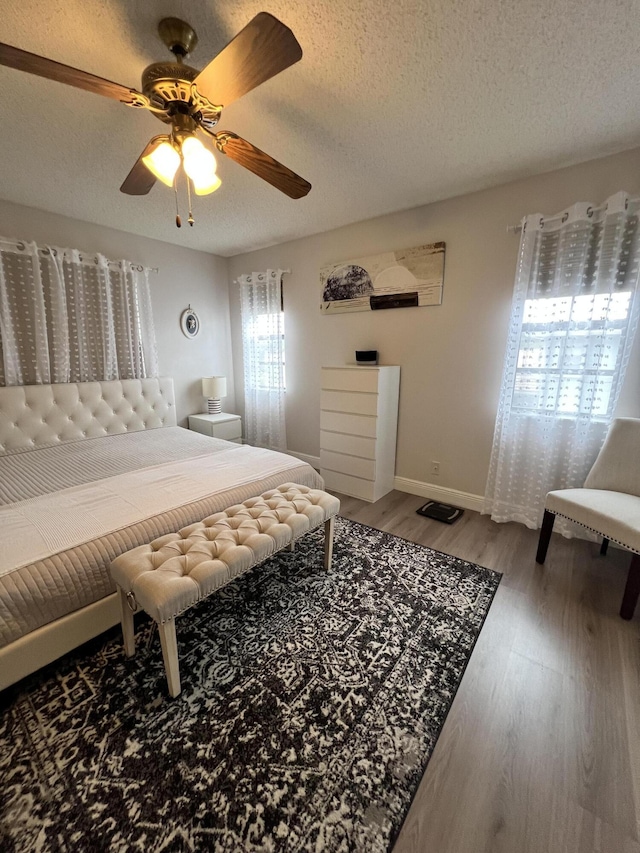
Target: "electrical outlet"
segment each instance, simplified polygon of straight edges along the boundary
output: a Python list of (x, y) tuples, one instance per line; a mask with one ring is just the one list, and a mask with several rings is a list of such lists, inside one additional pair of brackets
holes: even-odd
[(437, 461), (432, 461), (431, 466), (431, 473), (436, 476), (439, 475), (440, 471), (440, 463)]

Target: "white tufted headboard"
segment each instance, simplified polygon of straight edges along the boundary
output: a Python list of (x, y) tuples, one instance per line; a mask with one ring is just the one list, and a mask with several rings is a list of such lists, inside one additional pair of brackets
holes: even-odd
[(0, 455), (81, 439), (161, 427), (176, 426), (176, 418), (173, 382), (172, 378), (150, 378), (76, 383), (0, 387)]

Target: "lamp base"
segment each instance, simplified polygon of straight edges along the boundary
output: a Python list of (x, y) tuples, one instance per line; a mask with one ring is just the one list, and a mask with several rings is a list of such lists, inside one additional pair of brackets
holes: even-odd
[(208, 414), (217, 414), (221, 413), (222, 409), (221, 403), (221, 399), (217, 398), (208, 398)]

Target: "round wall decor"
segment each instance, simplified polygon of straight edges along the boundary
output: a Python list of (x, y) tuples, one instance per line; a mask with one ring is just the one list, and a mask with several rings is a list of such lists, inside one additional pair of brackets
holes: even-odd
[(180, 323), (181, 329), (184, 335), (189, 338), (194, 338), (198, 333), (200, 329), (200, 321), (197, 314), (189, 304), (188, 308), (183, 311), (180, 317)]

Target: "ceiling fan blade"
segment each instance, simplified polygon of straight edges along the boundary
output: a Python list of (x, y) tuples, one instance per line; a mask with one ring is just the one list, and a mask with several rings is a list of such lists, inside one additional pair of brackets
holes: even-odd
[(135, 102), (137, 96), (141, 97), (137, 91), (122, 85), (26, 51), (4, 43), (0, 43), (0, 64), (23, 71), (73, 86), (127, 103)]
[(142, 158), (148, 156), (161, 142), (168, 137), (160, 135), (152, 138), (142, 152), (120, 188), (121, 192), (131, 195), (144, 195), (148, 193), (156, 182), (156, 178), (142, 161)]
[(252, 19), (235, 37), (200, 73), (194, 81), (197, 88), (204, 96), (217, 105), (226, 106), (301, 59), (302, 50), (291, 30), (269, 13), (261, 12)]
[(311, 188), (311, 184), (267, 154), (232, 132), (222, 131), (215, 135), (217, 149), (276, 188), (290, 197), (296, 199), (306, 196)]

